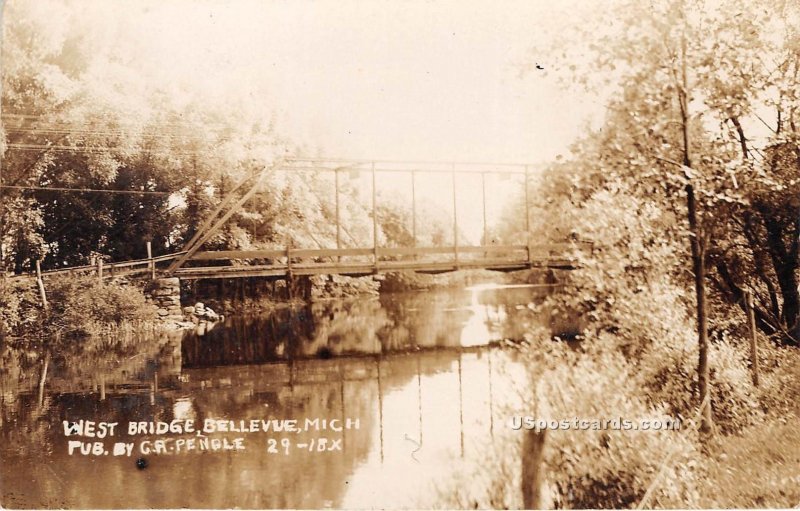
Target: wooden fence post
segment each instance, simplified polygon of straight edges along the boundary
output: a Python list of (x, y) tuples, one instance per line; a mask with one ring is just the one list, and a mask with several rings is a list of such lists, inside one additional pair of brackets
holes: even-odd
[(147, 256), (149, 260), (148, 266), (149, 266), (151, 273), (151, 280), (155, 280), (156, 275), (155, 274), (155, 263), (153, 259), (151, 242), (147, 240), (146, 244)]
[(758, 387), (760, 383), (758, 354), (757, 337), (754, 309), (753, 307), (752, 294), (746, 290), (744, 295), (746, 310), (748, 318), (748, 325), (750, 332), (750, 348), (752, 371), (752, 377), (754, 386)]
[(103, 276), (103, 261), (101, 257), (97, 257), (97, 273), (99, 281), (102, 282)]

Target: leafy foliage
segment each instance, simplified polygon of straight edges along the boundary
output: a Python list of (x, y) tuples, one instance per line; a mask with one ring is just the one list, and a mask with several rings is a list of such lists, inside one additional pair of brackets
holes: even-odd
[(74, 340), (92, 335), (109, 326), (146, 322), (154, 319), (154, 308), (146, 302), (143, 292), (138, 287), (118, 282), (100, 282), (95, 279), (62, 276), (48, 279), (46, 287), (48, 307), (44, 308), (35, 282), (30, 279), (0, 279), (0, 301), (3, 305), (0, 314), (0, 332), (5, 340), (33, 349), (45, 348), (54, 351), (65, 348), (60, 343), (70, 343)]
[[(579, 26), (558, 43), (567, 61), (586, 62), (565, 70), (564, 79), (608, 92), (607, 112), (601, 127), (573, 145), (573, 158), (549, 165), (533, 191), (537, 208), (532, 220), (532, 237), (554, 241), (553, 232), (594, 244), (591, 251), (575, 251), (580, 268), (569, 273), (564, 291), (544, 304), (556, 314), (580, 314), (586, 327), (579, 354), (536, 345), (545, 355), (535, 363), (553, 364), (547, 371), (535, 370), (543, 382), (558, 382), (558, 388), (539, 389), (537, 402), (550, 401), (554, 417), (660, 414), (691, 418), (698, 405), (698, 349), (689, 256), (690, 225), (686, 219), (687, 185), (694, 187), (699, 209), (698, 238), (714, 289), (709, 301), (711, 402), (716, 426), (719, 433), (737, 432), (763, 420), (766, 396), (778, 389), (773, 382), (756, 389), (751, 382), (745, 339), (744, 292), (754, 293), (758, 328), (782, 344), (798, 344), (798, 239), (800, 235), (800, 139), (796, 130), (798, 45), (797, 8), (789, 4), (728, 0), (723, 2), (631, 1), (617, 2), (588, 26)], [(699, 440), (691, 436), (668, 440), (629, 434), (608, 438), (572, 432), (549, 436), (556, 444), (550, 464), (563, 507), (620, 507), (638, 503), (668, 445), (673, 443), (687, 454), (698, 450)], [(663, 506), (694, 506), (700, 504), (700, 481), (709, 470), (702, 457), (690, 467), (683, 453), (670, 467), (653, 500)]]

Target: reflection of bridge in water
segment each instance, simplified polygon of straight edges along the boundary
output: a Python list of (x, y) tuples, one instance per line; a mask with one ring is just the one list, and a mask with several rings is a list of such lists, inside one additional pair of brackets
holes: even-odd
[[(205, 401), (203, 396), (231, 392), (236, 395), (265, 400), (278, 408), (289, 405), (300, 395), (314, 395), (322, 388), (336, 389), (338, 410), (328, 410), (333, 416), (348, 417), (348, 408), (364, 410), (363, 406), (347, 405), (345, 386), (352, 386), (374, 390), (376, 398), (374, 405), (379, 431), (381, 459), (383, 454), (385, 416), (384, 411), (384, 396), (411, 384), (416, 385), (417, 404), (404, 412), (407, 417), (416, 415), (417, 435), (422, 439), (424, 382), (427, 377), (445, 374), (454, 374), (457, 384), (447, 386), (453, 395), (436, 397), (458, 403), (458, 424), (461, 454), (464, 448), (464, 410), (479, 405), (488, 407), (482, 414), (488, 419), (488, 434), (493, 434), (495, 418), (493, 383), (497, 369), (493, 368), (493, 357), (508, 358), (508, 352), (493, 345), (464, 347), (444, 347), (415, 350), (403, 353), (381, 353), (326, 359), (302, 359), (251, 365), (182, 368), (178, 365), (153, 366), (145, 363), (137, 373), (125, 375), (95, 374), (92, 378), (76, 381), (54, 376), (47, 382), (47, 394), (61, 401), (69, 396), (82, 397), (99, 403), (138, 396), (151, 405), (161, 402), (179, 402), (189, 396), (192, 401)], [(464, 366), (465, 358), (471, 365), (470, 391), (465, 395)], [(483, 366), (483, 377), (476, 378), (475, 371), (478, 365)], [(371, 421), (370, 417), (360, 417), (367, 426)], [(361, 400), (364, 392), (359, 392), (352, 398)], [(476, 380), (483, 385), (481, 389), (475, 388)], [(480, 392), (480, 398), (475, 398), (476, 389)], [(268, 415), (275, 417), (273, 409)]]
[[(231, 389), (244, 390), (251, 395), (273, 395), (291, 402), (299, 388), (312, 393), (319, 387), (337, 388), (339, 409), (330, 411), (343, 418), (348, 417), (348, 404), (345, 398), (345, 386), (374, 389), (377, 399), (374, 405), (379, 431), (381, 459), (383, 460), (385, 415), (384, 410), (384, 395), (407, 386), (413, 382), (416, 386), (417, 404), (406, 411), (407, 418), (416, 415), (417, 437), (422, 439), (424, 380), (435, 375), (452, 374), (457, 381), (457, 385), (448, 385), (452, 396), (437, 395), (437, 399), (446, 399), (458, 404), (458, 425), (461, 454), (463, 455), (465, 433), (464, 428), (465, 407), (471, 408), (471, 416), (476, 414), (475, 405), (486, 406), (486, 410), (476, 413), (487, 418), (488, 433), (493, 435), (495, 418), (493, 382), (497, 369), (493, 367), (493, 357), (498, 357), (498, 348), (494, 346), (472, 346), (428, 349), (403, 353), (364, 355), (322, 360), (312, 359), (253, 365), (185, 369), (182, 374), (180, 386), (173, 388), (166, 388), (159, 391), (165, 397), (176, 397), (187, 392), (198, 397), (204, 393)], [(470, 362), (469, 394), (465, 394), (464, 359)], [(475, 372), (479, 365), (483, 366), (483, 375), (477, 379)], [(481, 389), (474, 388), (476, 382), (483, 384)], [(500, 352), (503, 359), (507, 358), (508, 352)], [(476, 389), (482, 396), (475, 396)]]
[[(98, 377), (95, 388), (53, 379), (45, 404), (54, 421), (42, 421), (41, 413), (31, 414), (35, 394), (20, 395), (17, 406), (25, 412), (0, 427), (6, 451), (24, 446), (23, 454), (7, 453), (3, 456), (19, 469), (2, 471), (7, 490), (13, 488), (34, 500), (19, 502), (22, 507), (174, 507), (317, 508), (352, 501), (356, 507), (376, 491), (370, 480), (385, 469), (388, 478), (402, 465), (407, 482), (425, 472), (446, 479), (448, 471), (442, 468), (475, 457), (477, 442), (484, 449), (500, 428), (498, 418), (502, 408), (495, 401), (508, 402), (508, 375), (502, 372), (509, 354), (496, 348), (476, 347), (462, 349), (450, 348), (344, 358), (298, 360), (251, 365), (182, 369), (175, 367), (122, 378)], [(236, 419), (296, 419), (300, 425), (315, 419), (359, 419), (360, 428), (296, 435), (301, 442), (313, 437), (342, 438), (342, 451), (317, 455), (294, 453), (290, 456), (269, 456), (265, 451), (267, 438), (285, 439), (284, 433), (248, 434), (246, 452), (150, 456), (148, 473), (137, 477), (131, 459), (110, 457), (90, 459), (66, 455), (64, 436), (59, 431), (60, 418), (116, 421), (123, 425), (130, 421), (219, 418)], [(149, 437), (128, 437), (123, 430), (116, 441), (139, 442)], [(17, 432), (21, 424), (25, 432), (38, 431), (35, 442)], [(400, 480), (380, 484), (382, 495), (392, 486), (405, 484)], [(47, 453), (44, 464), (40, 449)]]

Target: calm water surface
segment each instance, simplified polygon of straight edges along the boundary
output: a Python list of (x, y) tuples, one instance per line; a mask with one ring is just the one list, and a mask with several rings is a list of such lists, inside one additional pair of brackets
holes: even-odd
[[(520, 400), (527, 394), (526, 372), (515, 360), (515, 351), (502, 346), (521, 339), (527, 328), (542, 321), (530, 310), (542, 291), (522, 286), (496, 287), (485, 285), (454, 291), (390, 294), (375, 298), (319, 303), (306, 307), (235, 318), (182, 333), (155, 335), (140, 332), (119, 341), (97, 340), (52, 358), (44, 385), (40, 385), (41, 363), (37, 354), (3, 352), (1, 446), (3, 507), (137, 508), (154, 507), (230, 508), (434, 507), (453, 473), (480, 469), (474, 462), (508, 430), (509, 412), (524, 413)], [(332, 421), (338, 426), (350, 421), (351, 429), (290, 432), (210, 433), (204, 438), (243, 438), (245, 450), (199, 450), (174, 453), (174, 439), (202, 438), (195, 435), (128, 435), (128, 421), (192, 421), (200, 425), (207, 419), (295, 419), (302, 428), (306, 420)], [(82, 420), (119, 422), (114, 438), (99, 439), (109, 451), (115, 442), (133, 443), (132, 456), (69, 454), (62, 421)], [(169, 452), (141, 454), (141, 447), (170, 436)], [(136, 458), (146, 459), (147, 468), (136, 467)], [(325, 451), (318, 452), (323, 437)]]

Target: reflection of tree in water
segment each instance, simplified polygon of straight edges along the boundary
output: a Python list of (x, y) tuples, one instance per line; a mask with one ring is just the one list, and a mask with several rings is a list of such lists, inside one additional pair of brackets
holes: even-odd
[(381, 296), (381, 303), (392, 322), (381, 333), (381, 339), (387, 351), (401, 350), (413, 347), (432, 347), (451, 346), (458, 343), (453, 334), (460, 331), (460, 327), (469, 315), (469, 311), (464, 310), (464, 291), (442, 291), (434, 293), (403, 293), (389, 294)]
[[(342, 382), (340, 377), (343, 373), (336, 360), (297, 362), (293, 370), (299, 373), (297, 380), (312, 379), (316, 383), (274, 384), (269, 388), (256, 382), (270, 379), (264, 376), (259, 377), (260, 367), (211, 368), (190, 371), (190, 378), (201, 378), (205, 381), (218, 381), (218, 377), (224, 375), (234, 382), (249, 381), (257, 387), (248, 389), (239, 384), (227, 389), (212, 389), (194, 394), (193, 403), (198, 419), (209, 417), (231, 417), (296, 418), (302, 425), (305, 419), (360, 418), (360, 430), (345, 433), (345, 452), (335, 452), (316, 455), (296, 453), (288, 457), (282, 455), (268, 458), (265, 465), (263, 450), (237, 455), (237, 464), (231, 465), (215, 462), (218, 477), (221, 472), (237, 479), (239, 485), (237, 497), (232, 499), (223, 498), (227, 477), (206, 478), (204, 494), (208, 500), (197, 499), (197, 503), (203, 506), (228, 507), (234, 504), (241, 507), (318, 507), (320, 502), (338, 500), (346, 488), (345, 481), (354, 468), (367, 457), (371, 445), (369, 432), (372, 427), (377, 399), (377, 386), (369, 382)], [(332, 437), (337, 435), (329, 431), (312, 434), (294, 435), (302, 439), (318, 436)], [(283, 434), (266, 434), (252, 437), (259, 440), (262, 448), (268, 437), (282, 438)], [(317, 381), (322, 374), (324, 381)]]
[(279, 360), (360, 353), (374, 353), (379, 351), (376, 333), (387, 323), (386, 315), (377, 300), (325, 301), (301, 307), (282, 309), (269, 314), (239, 318), (231, 318), (205, 332), (191, 331), (184, 335), (182, 345), (184, 364), (189, 367), (198, 367), (215, 365), (259, 363)]
[(264, 315), (230, 318), (211, 327), (204, 326), (184, 334), (182, 345), (183, 364), (188, 367), (259, 363), (282, 360), (402, 351), (416, 348), (455, 347), (460, 345), (460, 334), (470, 321), (476, 321), (476, 314), (482, 315), (490, 335), (484, 333), (480, 339), (471, 340), (470, 345), (505, 339), (521, 339), (527, 327), (539, 320), (528, 306), (532, 299), (531, 288), (507, 289), (447, 290), (434, 292), (384, 294), (379, 299), (326, 301), (300, 307), (281, 309)]
[[(105, 401), (106, 388), (126, 384), (133, 380), (146, 378), (159, 364), (168, 370), (175, 364), (174, 356), (175, 336), (167, 333), (147, 332), (120, 332), (103, 337), (95, 336), (85, 338), (78, 342), (60, 342), (36, 348), (4, 346), (2, 353), (2, 371), (0, 375), (0, 440), (4, 467), (17, 467), (34, 459), (53, 470), (48, 459), (65, 446), (59, 421), (65, 416), (87, 418), (113, 415), (112, 397)], [(2, 490), (4, 503), (14, 505), (17, 494), (33, 495), (40, 500), (35, 502), (25, 501), (25, 506), (42, 507), (64, 507), (59, 479), (70, 478), (66, 475), (45, 478), (35, 486), (35, 491), (26, 493), (18, 486), (32, 484), (29, 474), (17, 484), (8, 484), (9, 474), (4, 472)], [(48, 359), (48, 370), (43, 374), (42, 369), (44, 359)], [(143, 397), (149, 404), (149, 396)]]
[(547, 290), (535, 292), (531, 288), (521, 287), (519, 288), (496, 288), (482, 289), (476, 293), (477, 302), (484, 308), (487, 326), (494, 334), (495, 340), (522, 340), (525, 334), (531, 331), (534, 326), (542, 325), (546, 320), (535, 308), (535, 304), (539, 303), (546, 296)]
[(387, 324), (388, 320), (386, 313), (377, 299), (369, 300), (343, 301), (316, 303), (312, 308), (317, 324), (317, 329), (313, 342), (303, 347), (302, 356), (312, 355), (319, 352), (323, 347), (327, 348), (333, 355), (363, 353), (376, 353), (381, 351), (377, 342), (377, 332)]
[[(21, 392), (38, 390), (40, 401), (35, 408), (46, 412), (47, 393), (64, 391), (89, 390), (100, 385), (113, 384), (155, 372), (154, 360), (158, 360), (162, 371), (180, 371), (180, 361), (175, 352), (178, 338), (174, 332), (149, 330), (145, 331), (117, 331), (106, 336), (89, 336), (80, 341), (60, 342), (34, 349), (21, 347), (4, 346), (1, 355), (3, 364), (0, 373), (0, 385), (2, 389), (2, 399), (0, 405), (5, 409), (8, 403), (14, 404), (15, 397)], [(43, 372), (43, 360), (47, 360), (47, 371)]]

